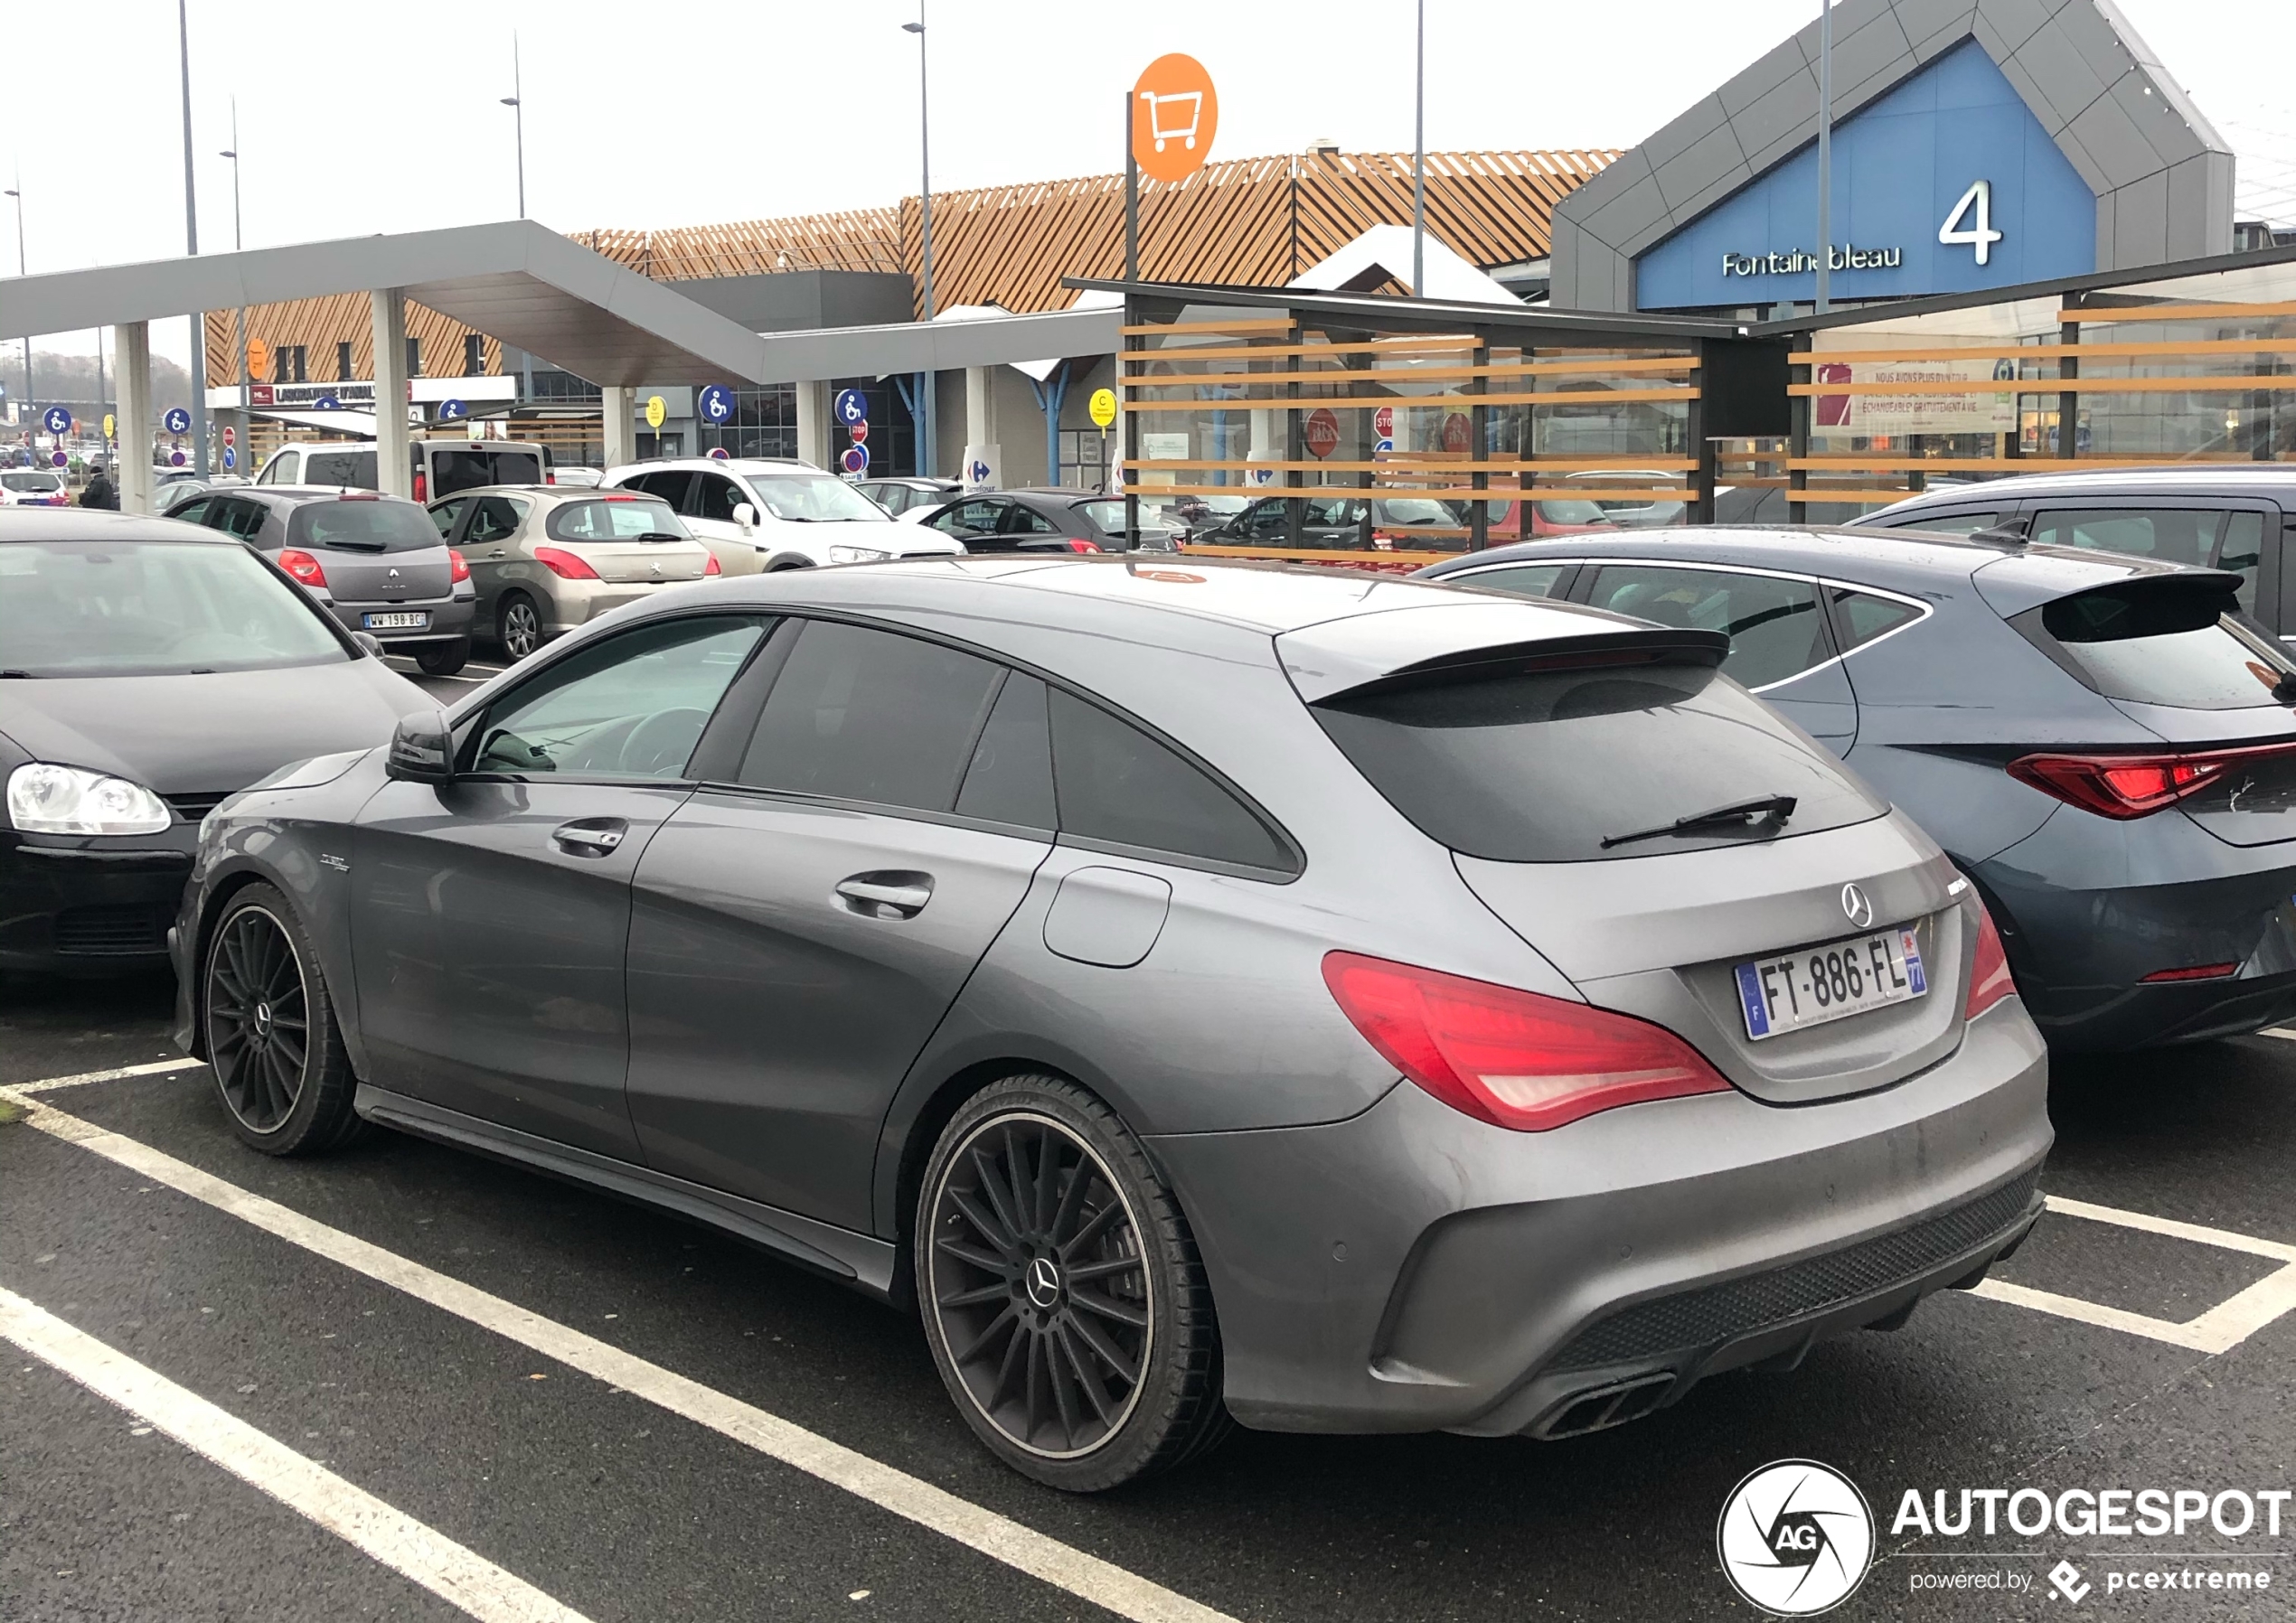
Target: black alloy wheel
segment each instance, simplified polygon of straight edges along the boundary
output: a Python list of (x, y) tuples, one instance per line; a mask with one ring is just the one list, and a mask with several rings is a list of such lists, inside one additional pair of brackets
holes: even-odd
[(505, 595), (498, 613), (497, 621), (498, 639), (505, 654), (513, 662), (532, 654), (541, 643), (541, 628), (538, 612), (532, 600), (521, 592)]
[(1225, 1434), (1217, 1332), (1200, 1264), (1183, 1217), (1137, 1142), (1102, 1102), (1062, 1078), (1012, 1078), (970, 1102), (945, 1131), (927, 1168), (917, 1255), (919, 1294), (936, 1360), (969, 1423), (1008, 1462), (1049, 1485), (1084, 1492), (1112, 1487), (1188, 1459)]
[(356, 1138), (362, 1124), (350, 1107), (355, 1084), (311, 943), (282, 895), (269, 885), (253, 885), (233, 895), (209, 941), (202, 988), (203, 1047), (231, 1124), (243, 1140), (271, 1154), (290, 1155), (330, 1149)]

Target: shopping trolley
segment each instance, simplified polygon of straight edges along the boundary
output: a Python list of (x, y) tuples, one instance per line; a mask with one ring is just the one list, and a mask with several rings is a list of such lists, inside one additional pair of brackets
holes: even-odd
[[(1186, 149), (1193, 151), (1201, 116), (1203, 94), (1200, 90), (1162, 94), (1143, 90), (1139, 93), (1141, 99), (1149, 102), (1151, 131), (1156, 152), (1162, 152), (1171, 137), (1182, 139)], [(1181, 102), (1187, 104), (1185, 126), (1178, 120), (1178, 106)], [(1172, 109), (1172, 116), (1168, 118), (1167, 110)]]

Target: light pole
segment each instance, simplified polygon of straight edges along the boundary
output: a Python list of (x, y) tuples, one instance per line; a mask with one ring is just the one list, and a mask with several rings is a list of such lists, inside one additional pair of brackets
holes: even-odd
[[(924, 0), (918, 0), (918, 21), (900, 26), (917, 36), (919, 44), (922, 283), (923, 319), (929, 324), (935, 317), (929, 156), (929, 89)], [(927, 371), (922, 380), (921, 442), (917, 458), (919, 475), (931, 477), (935, 460), (937, 371)]]
[[(188, 25), (186, 0), (178, 0), (180, 62), (187, 253), (194, 258), (198, 255), (188, 51)], [(209, 474), (203, 311), (191, 313), (191, 383), (193, 396), (190, 413), (193, 439), (193, 466), (202, 480)], [(149, 435), (138, 426), (145, 457), (149, 457)]]
[(1413, 252), (1412, 293), (1414, 297), (1424, 297), (1425, 171), (1424, 115), (1425, 111), (1425, 0), (1418, 0), (1416, 24), (1416, 55), (1413, 205)]
[[(19, 277), (27, 275), (25, 255), (23, 203), (20, 167), (15, 175), (15, 185), (5, 192), (5, 195), (14, 201), (19, 249)], [(30, 411), (35, 401), (33, 381), (32, 362), (32, 349), (30, 337), (27, 333), (24, 340), (24, 399), (20, 408), (20, 414)]]
[(1814, 313), (1823, 314), (1830, 311), (1830, 206), (1831, 44), (1830, 9), (1832, 0), (1821, 0), (1821, 16), (1820, 77), (1821, 103), (1818, 135), (1818, 233), (1820, 239), (1816, 267)]
[[(235, 312), (234, 334), (235, 357), (232, 369), (238, 379), (240, 411), (240, 427), (244, 437), (247, 424), (244, 414), (250, 399), (247, 356), (246, 307), (242, 304)], [(236, 94), (231, 98), (232, 147), (219, 154), (231, 162), (233, 187), (234, 251), (243, 251), (241, 220), (239, 142), (236, 121)]]
[(518, 217), (522, 220), (527, 216), (523, 175), (522, 113), (522, 80), (520, 61), (518, 35), (513, 31), (513, 96), (500, 99), (501, 104), (514, 109), (518, 206)]

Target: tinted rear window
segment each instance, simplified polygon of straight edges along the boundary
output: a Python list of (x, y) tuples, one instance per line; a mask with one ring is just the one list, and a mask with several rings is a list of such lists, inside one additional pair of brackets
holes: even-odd
[(370, 552), (399, 552), (440, 547), (441, 538), (423, 508), (400, 501), (323, 499), (297, 504), (289, 519), (287, 541), (289, 546), (331, 548)]
[(2238, 621), (2235, 594), (2199, 577), (2131, 581), (2065, 597), (2015, 617), (2010, 624), (2084, 683), (2109, 699), (2203, 710), (2257, 708), (2275, 703), (2274, 690), (2296, 673), (2296, 666), (2269, 641)]
[(1294, 873), (1298, 866), (1290, 850), (1256, 813), (1209, 775), (1144, 732), (1103, 709), (1063, 691), (1050, 694), (1050, 717), (1059, 827), (1063, 835), (1152, 853), (1167, 853), (1252, 870)]
[[(373, 451), (357, 452), (323, 452), (308, 454), (300, 483), (370, 489), (379, 488), (376, 455)], [(291, 464), (283, 477), (294, 480)]]
[(1670, 834), (1606, 851), (1601, 842), (1730, 805), (1776, 794), (1795, 797), (1785, 837), (1868, 821), (1887, 809), (1736, 682), (1704, 665), (1684, 663), (1519, 673), (1339, 697), (1311, 708), (1326, 732), (1362, 774), (1420, 830), (1455, 852), (1502, 861), (1572, 861), (1661, 854), (1765, 837), (1745, 827)]

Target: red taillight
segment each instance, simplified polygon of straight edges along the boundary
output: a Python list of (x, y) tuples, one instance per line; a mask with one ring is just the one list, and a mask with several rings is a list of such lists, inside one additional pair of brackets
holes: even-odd
[(544, 482), (546, 485), (555, 485), (556, 482), (554, 470), (545, 471), (545, 477)]
[(449, 549), (450, 572), (450, 583), (457, 583), (468, 580), (472, 576), (467, 561), (458, 549)]
[(1103, 549), (1093, 540), (1077, 538), (1064, 539), (1063, 544), (1070, 552), (1079, 554), (1097, 554)]
[(547, 546), (539, 546), (533, 549), (534, 558), (562, 578), (596, 580), (599, 578), (594, 568), (582, 558), (560, 549)]
[(2141, 978), (2141, 983), (2149, 984), (2226, 978), (2235, 973), (2240, 966), (2236, 962), (2167, 969), (2155, 971)]
[(1964, 1018), (1975, 1018), (2017, 992), (2000, 938), (1989, 913), (1981, 901), (1979, 905), (1979, 924), (1972, 956), (1971, 986)]
[(426, 472), (419, 470), (413, 475), (412, 499), (419, 503), (428, 500), (428, 480)]
[(1352, 953), (1333, 951), (1322, 960), (1323, 978), (1340, 1007), (1372, 1046), (1418, 1086), (1455, 1109), (1501, 1127), (1527, 1131), (1548, 1130), (1617, 1105), (1727, 1090), (1730, 1084), (1689, 1045), (1662, 1027), (1575, 1002)]
[(2296, 755), (2296, 745), (2275, 744), (2171, 754), (2090, 755), (2039, 754), (2016, 759), (2006, 768), (2013, 777), (2071, 804), (2108, 818), (2124, 821), (2149, 815), (2193, 794), (2244, 762)]
[(720, 563), (713, 553), (707, 557), (703, 572), (704, 576), (720, 576), (722, 572)]
[(278, 553), (278, 559), (279, 566), (299, 583), (311, 587), (325, 587), (327, 584), (320, 561), (308, 552), (287, 547)]

